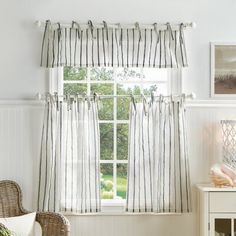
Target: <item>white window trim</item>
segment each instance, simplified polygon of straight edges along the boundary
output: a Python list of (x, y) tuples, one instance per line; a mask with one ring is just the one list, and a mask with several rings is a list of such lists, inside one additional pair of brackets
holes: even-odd
[[(118, 199), (106, 200), (102, 199), (102, 212), (96, 214), (107, 215), (119, 215), (124, 214), (128, 215), (130, 214), (125, 212), (125, 205), (126, 201), (123, 199)], [(59, 95), (63, 95), (63, 67), (58, 67), (60, 68), (55, 68), (49, 69), (48, 75), (49, 79), (49, 93), (53, 93), (57, 92)], [(172, 94), (178, 94), (182, 93), (182, 69), (177, 69), (175, 70), (170, 70), (168, 73), (168, 91), (171, 91)], [(116, 136), (117, 138), (116, 130), (117, 124), (127, 124), (130, 122), (126, 120), (122, 120), (116, 121), (118, 120), (109, 121), (103, 120), (98, 123), (105, 124), (110, 124), (108, 123), (114, 124), (113, 134), (114, 140), (114, 148), (116, 147)], [(114, 159), (112, 160), (101, 160), (100, 163), (110, 163), (114, 165), (125, 163), (126, 165), (127, 161), (125, 160), (121, 160), (117, 161), (116, 157), (117, 151), (114, 149)], [(114, 168), (113, 176), (115, 176), (114, 183), (115, 195), (116, 193), (116, 168)], [(140, 81), (136, 80), (134, 81), (122, 81), (122, 83), (140, 83)], [(145, 85), (147, 83), (154, 84), (155, 81), (145, 81)], [(91, 81), (90, 79), (89, 83), (97, 83), (95, 82), (103, 83), (103, 82), (99, 81)], [(117, 118), (116, 117), (116, 108), (113, 112), (113, 117)], [(109, 84), (107, 83), (115, 84), (112, 82), (106, 81), (104, 83)], [(117, 102), (116, 98), (113, 102)], [(69, 82), (72, 83), (79, 83), (77, 82)], [(157, 81), (159, 83), (164, 81)], [(116, 86), (113, 87), (116, 89)], [(85, 82), (78, 82), (83, 83)]]
[(168, 81), (169, 79), (168, 83), (170, 87), (169, 90), (169, 92), (170, 90), (172, 94), (181, 94), (183, 92), (182, 81), (183, 76), (182, 69), (179, 68), (175, 70), (169, 70)]
[(63, 95), (63, 82), (62, 84), (63, 78), (63, 67), (60, 67), (56, 68), (51, 68), (48, 70), (49, 84), (49, 93), (53, 93), (52, 94), (56, 92), (60, 95)]

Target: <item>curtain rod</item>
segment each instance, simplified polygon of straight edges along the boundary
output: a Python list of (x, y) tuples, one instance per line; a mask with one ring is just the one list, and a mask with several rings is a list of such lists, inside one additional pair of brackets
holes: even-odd
[[(142, 94), (140, 95), (104, 95), (96, 95), (98, 94), (90, 95), (58, 95), (58, 97), (63, 98), (65, 98), (69, 96), (71, 98), (76, 98), (74, 97), (83, 98), (92, 98), (96, 97), (99, 99), (117, 98), (135, 98), (152, 97), (158, 97), (162, 96), (164, 98), (169, 98), (172, 96), (173, 98), (184, 97), (187, 99), (192, 100), (196, 98), (196, 94), (192, 92), (193, 93), (187, 94), (184, 93), (180, 95), (170, 95), (166, 96), (162, 95), (147, 95), (147, 96)], [(44, 94), (44, 95), (40, 93), (36, 94), (36, 99), (38, 100), (42, 100), (46, 98), (46, 95)], [(57, 96), (57, 93), (53, 94), (51, 95), (53, 96)]]
[[(90, 28), (91, 27), (91, 23), (94, 28), (104, 28), (105, 24), (107, 28), (116, 29), (122, 28), (125, 29), (137, 29), (137, 27), (141, 29), (152, 29), (156, 27), (159, 29), (160, 28), (166, 29), (168, 26), (168, 24), (170, 24), (172, 28), (178, 28), (182, 23), (177, 24), (177, 23), (172, 24), (168, 23), (164, 23), (144, 24), (140, 24), (137, 22), (130, 24), (110, 23), (106, 23), (104, 20), (103, 23), (92, 23), (90, 20), (89, 23), (82, 23), (74, 22), (82, 29)], [(183, 27), (186, 28), (196, 28), (196, 23), (194, 22), (190, 22), (188, 23), (183, 23)], [(35, 23), (35, 25), (39, 28), (44, 28), (45, 26), (45, 22), (38, 20)], [(72, 25), (72, 23), (60, 23), (60, 27), (63, 28), (70, 28)], [(51, 23), (52, 26), (58, 28), (58, 23)]]

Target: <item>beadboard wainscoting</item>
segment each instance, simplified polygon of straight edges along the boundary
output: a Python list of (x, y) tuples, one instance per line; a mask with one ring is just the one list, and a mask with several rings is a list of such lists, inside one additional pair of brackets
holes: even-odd
[[(25, 101), (5, 102), (0, 101), (0, 179), (12, 179), (19, 183), (23, 191), (23, 202), (25, 207), (29, 209), (35, 208), (36, 204), (36, 195), (38, 172), (38, 167), (43, 111), (43, 105), (39, 102), (29, 102)], [(164, 216), (144, 215), (140, 216), (134, 215), (102, 215), (88, 216), (84, 215), (76, 216), (68, 216), (71, 223), (72, 236), (121, 236), (128, 236), (132, 235), (139, 236), (143, 236), (147, 235), (152, 236), (161, 235), (168, 236), (172, 235), (191, 236), (198, 236), (195, 192), (195, 188), (193, 188), (193, 202), (194, 210), (192, 214), (187, 214), (172, 216)], [(187, 109), (188, 140), (192, 185), (201, 182), (205, 182), (209, 180), (209, 167), (216, 161), (220, 160), (221, 156), (221, 140), (220, 119), (232, 119), (236, 118), (236, 108), (235, 104), (225, 107), (224, 103), (216, 106), (212, 103), (206, 103), (198, 105), (194, 105), (188, 104)]]
[(31, 103), (24, 101), (10, 101), (5, 102), (1, 101), (0, 104), (0, 179), (8, 179), (16, 181), (21, 186), (23, 193), (23, 201), (24, 205), (27, 209), (31, 209), (35, 206), (36, 192), (37, 186), (38, 170), (40, 147), (41, 132), (42, 128), (43, 114), (43, 108), (42, 104)]

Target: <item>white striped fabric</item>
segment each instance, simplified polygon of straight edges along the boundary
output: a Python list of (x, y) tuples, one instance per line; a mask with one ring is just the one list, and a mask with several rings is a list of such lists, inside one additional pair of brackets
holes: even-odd
[(38, 210), (43, 211), (56, 211), (81, 213), (92, 212), (97, 212), (101, 210), (100, 201), (100, 167), (99, 163), (100, 157), (100, 141), (97, 108), (96, 102), (92, 101), (78, 101), (78, 100), (58, 102), (51, 97), (46, 105), (41, 148), (39, 185), (38, 194)]
[(173, 30), (168, 22), (165, 30), (159, 29), (154, 25), (153, 29), (142, 29), (108, 28), (105, 23), (103, 28), (88, 27), (82, 29), (75, 21), (70, 28), (62, 28), (58, 22), (58, 27), (54, 26), (47, 20), (45, 28), (42, 45), (41, 60), (41, 66), (46, 67), (72, 66), (87, 67), (102, 67), (106, 66), (117, 67), (145, 67), (166, 68), (187, 67), (187, 60), (184, 36), (183, 31), (184, 25), (180, 24), (179, 29)]
[(181, 101), (156, 101), (148, 104), (142, 103), (132, 104), (130, 111), (130, 124), (129, 147), (129, 159), (127, 199), (127, 211), (132, 212), (182, 213), (185, 212), (191, 212), (191, 202), (190, 183), (188, 157), (186, 139), (186, 127), (184, 109)]

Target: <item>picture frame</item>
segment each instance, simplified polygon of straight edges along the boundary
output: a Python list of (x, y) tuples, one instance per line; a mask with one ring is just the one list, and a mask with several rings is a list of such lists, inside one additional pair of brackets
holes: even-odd
[(236, 98), (236, 43), (213, 43), (213, 41), (210, 45), (211, 51), (211, 97), (218, 98), (232, 98), (230, 99)]

